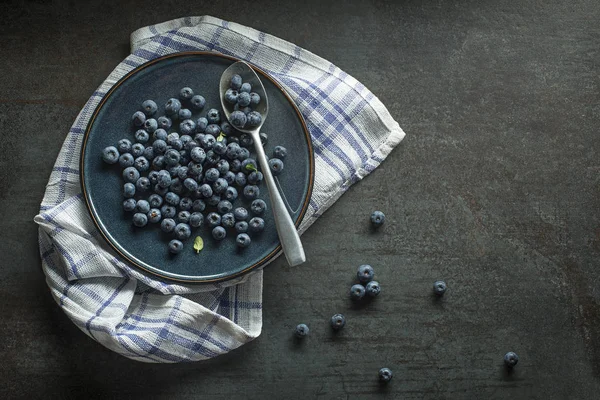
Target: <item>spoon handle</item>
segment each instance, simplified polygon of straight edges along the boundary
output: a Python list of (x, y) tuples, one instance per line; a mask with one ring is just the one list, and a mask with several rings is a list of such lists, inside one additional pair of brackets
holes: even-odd
[(269, 193), (271, 205), (277, 230), (282, 247), (287, 260), (290, 266), (302, 264), (306, 260), (304, 250), (299, 235), (276, 185), (275, 181), (272, 174), (257, 130), (251, 132), (255, 147), (259, 164), (263, 173)]

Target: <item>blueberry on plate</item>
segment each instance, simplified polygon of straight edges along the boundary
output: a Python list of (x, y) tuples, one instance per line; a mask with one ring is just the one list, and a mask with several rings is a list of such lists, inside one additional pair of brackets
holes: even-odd
[(161, 230), (166, 233), (170, 233), (174, 231), (176, 225), (175, 221), (171, 218), (164, 218), (161, 223)]
[(269, 167), (271, 171), (274, 176), (277, 176), (283, 171), (284, 167), (283, 161), (277, 158), (270, 158), (268, 162)]
[(117, 144), (117, 148), (120, 154), (127, 153), (131, 151), (132, 142), (127, 139), (120, 139)]
[(219, 124), (221, 119), (220, 113), (216, 108), (215, 110), (214, 108), (207, 111), (206, 118), (208, 120), (209, 124)]
[(221, 226), (217, 226), (212, 229), (212, 235), (214, 239), (219, 241), (224, 239), (226, 236), (226, 229)]
[(261, 142), (263, 146), (267, 143), (268, 139), (268, 137), (267, 133), (261, 132), (260, 131), (259, 135)]
[(253, 200), (257, 198), (258, 197), (260, 193), (260, 189), (255, 185), (248, 185), (244, 187), (243, 192), (244, 197), (249, 200)]
[(249, 236), (245, 233), (241, 233), (237, 235), (236, 240), (236, 245), (241, 248), (245, 248), (249, 246), (251, 244), (251, 240)]
[(208, 227), (213, 228), (221, 224), (221, 217), (218, 213), (212, 212), (206, 216), (206, 222)]
[(153, 208), (148, 212), (147, 217), (148, 215), (148, 221), (152, 223), (156, 223), (160, 222), (162, 214), (161, 213), (159, 209)]
[(204, 201), (200, 199), (197, 199), (193, 201), (192, 208), (193, 211), (196, 212), (200, 213), (204, 211), (206, 207), (206, 205)]
[(374, 211), (371, 215), (371, 222), (373, 226), (377, 227), (382, 226), (385, 220), (385, 216), (383, 212), (379, 211)]
[(232, 186), (228, 186), (225, 191), (223, 195), (223, 197), (227, 200), (231, 201), (235, 201), (238, 197), (238, 192), (236, 188)]
[(337, 330), (336, 331), (341, 329), (345, 326), (346, 322), (345, 317), (343, 314), (338, 313), (338, 314), (333, 315), (330, 320), (330, 324), (333, 330)]
[(360, 282), (364, 284), (365, 284), (373, 280), (374, 274), (374, 269), (369, 265), (360, 265), (357, 272), (357, 277), (359, 281)]
[(135, 210), (137, 204), (136, 200), (132, 198), (129, 198), (124, 201), (123, 202), (123, 210), (127, 212), (130, 212)]
[(150, 205), (148, 201), (146, 200), (138, 200), (136, 206), (136, 210), (141, 213), (147, 214), (150, 210)]
[(186, 119), (181, 122), (179, 127), (180, 131), (183, 135), (189, 135), (195, 132), (196, 126), (195, 122), (191, 119)]
[(149, 196), (147, 201), (148, 201), (152, 209), (153, 208), (158, 208), (162, 206), (163, 202), (163, 198), (159, 195), (154, 193)]
[(189, 219), (189, 223), (192, 228), (198, 228), (202, 226), (204, 222), (204, 216), (199, 212), (194, 212), (190, 215)]
[(352, 286), (350, 291), (350, 295), (353, 300), (359, 300), (363, 298), (365, 294), (365, 289), (363, 285), (359, 284), (356, 284)]
[(143, 156), (144, 154), (145, 148), (143, 144), (141, 143), (134, 143), (132, 146), (131, 150), (131, 154), (135, 157)]
[(221, 220), (221, 225), (225, 228), (233, 228), (235, 225), (235, 218), (233, 214), (234, 213), (229, 212), (222, 215)]
[(232, 76), (230, 83), (230, 88), (234, 90), (238, 90), (241, 88), (242, 84), (242, 79), (240, 75), (236, 74)]
[(265, 226), (265, 222), (262, 218), (258, 217), (253, 217), (249, 222), (249, 227), (250, 231), (255, 233), (259, 233), (263, 231)]
[(179, 254), (183, 249), (183, 244), (180, 240), (174, 239), (169, 242), (168, 247), (169, 252), (173, 254)]
[(164, 219), (165, 218), (174, 218), (177, 212), (177, 210), (174, 206), (166, 204), (164, 204), (161, 208), (161, 213)]
[(262, 172), (258, 171), (252, 171), (248, 176), (248, 183), (255, 185), (259, 183), (263, 180), (263, 176)]
[(287, 150), (285, 147), (281, 146), (275, 146), (274, 150), (273, 151), (273, 156), (282, 160), (287, 156)]
[(230, 201), (226, 200), (222, 200), (218, 203), (217, 207), (217, 211), (222, 214), (228, 213), (232, 211), (233, 207), (232, 203)]
[(134, 165), (134, 157), (129, 153), (125, 153), (120, 155), (118, 160), (119, 164), (120, 167), (125, 168), (129, 167)]
[(393, 376), (393, 375), (392, 371), (388, 368), (381, 368), (379, 371), (379, 381), (384, 384), (390, 382)]
[(514, 368), (517, 364), (519, 360), (519, 358), (517, 354), (511, 351), (505, 354), (504, 359), (504, 363), (507, 368)]
[(123, 178), (126, 182), (135, 183), (140, 177), (140, 173), (135, 167), (131, 166), (126, 168), (123, 171)]
[(129, 183), (125, 183), (123, 187), (123, 197), (127, 198), (131, 198), (135, 196), (136, 189), (135, 184), (127, 182)]
[(191, 107), (195, 110), (200, 110), (204, 108), (206, 104), (206, 101), (204, 97), (200, 95), (195, 95), (190, 99)]
[(141, 127), (144, 123), (146, 120), (146, 116), (143, 112), (139, 111), (136, 111), (132, 116), (132, 121), (135, 127)]
[[(166, 130), (162, 128), (158, 128), (158, 129), (154, 131), (152, 135), (154, 141), (155, 140), (162, 140), (166, 142), (168, 138), (168, 134), (169, 135)], [(170, 128), (165, 128), (168, 129)]]
[(147, 225), (148, 221), (146, 214), (139, 212), (134, 214), (132, 219), (133, 223), (136, 227), (143, 227)]
[(166, 103), (164, 107), (165, 111), (166, 114), (171, 116), (177, 114), (181, 108), (181, 103), (178, 99), (172, 98), (170, 98)]
[(145, 100), (142, 104), (142, 110), (147, 117), (150, 117), (155, 114), (158, 109), (157, 103), (152, 100)]
[(369, 282), (368, 282), (365, 288), (366, 294), (367, 296), (374, 297), (378, 296), (380, 294), (381, 290), (379, 283), (376, 281), (371, 281)]
[(246, 233), (248, 230), (248, 223), (245, 221), (239, 221), (235, 223), (235, 229), (237, 233)]
[(142, 129), (140, 129), (135, 132), (134, 136), (137, 142), (142, 143), (147, 143), (150, 138), (150, 136), (148, 132)]
[(176, 238), (180, 240), (184, 240), (190, 237), (191, 235), (191, 231), (190, 226), (186, 223), (178, 223), (176, 226), (174, 231), (175, 233)]
[(204, 133), (209, 123), (208, 119), (204, 117), (201, 117), (196, 120), (196, 133)]
[(447, 289), (447, 286), (445, 282), (443, 281), (436, 281), (435, 283), (434, 281), (433, 288), (434, 294), (438, 296), (443, 296)]
[(250, 209), (254, 214), (258, 215), (262, 215), (265, 211), (267, 208), (266, 202), (264, 200), (260, 199), (255, 199), (251, 204)]
[(245, 221), (248, 217), (248, 212), (246, 208), (242, 207), (237, 207), (234, 211), (234, 215), (236, 219), (236, 221)]
[(188, 87), (185, 87), (181, 89), (179, 93), (179, 98), (183, 101), (190, 100), (194, 95), (194, 93), (192, 89)]
[(298, 324), (295, 329), (295, 336), (300, 339), (306, 337), (309, 333), (309, 329), (307, 325), (305, 324)]
[(158, 127), (161, 129), (166, 130), (170, 129), (172, 125), (172, 121), (169, 117), (165, 116), (162, 116), (157, 119), (157, 121)]
[(145, 121), (143, 125), (145, 130), (150, 134), (151, 133), (155, 132), (158, 128), (158, 124), (156, 119), (152, 118), (150, 118)]
[(178, 212), (176, 220), (179, 224), (180, 223), (188, 224), (191, 215), (189, 211), (184, 211), (186, 210), (182, 211), (179, 211), (179, 214)]

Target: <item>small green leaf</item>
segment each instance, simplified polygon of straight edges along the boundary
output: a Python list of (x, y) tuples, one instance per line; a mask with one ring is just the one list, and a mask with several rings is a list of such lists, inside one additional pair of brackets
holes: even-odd
[(223, 140), (226, 136), (226, 135), (224, 132), (220, 132), (220, 133), (217, 138), (216, 140), (219, 142), (223, 141)]
[(197, 236), (194, 241), (194, 250), (198, 253), (202, 250), (204, 246), (203, 239), (199, 236)]
[(250, 171), (258, 171), (255, 165), (251, 163), (250, 163), (248, 164), (247, 164), (245, 168)]

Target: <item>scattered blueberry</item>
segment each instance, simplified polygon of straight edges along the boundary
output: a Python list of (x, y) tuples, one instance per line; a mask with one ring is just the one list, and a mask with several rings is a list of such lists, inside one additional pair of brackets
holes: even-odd
[(247, 220), (248, 216), (248, 212), (246, 208), (242, 207), (235, 208), (234, 215), (236, 219), (236, 221), (243, 221)]
[(276, 176), (280, 174), (283, 170), (284, 166), (283, 161), (277, 158), (270, 158), (268, 162), (269, 167), (273, 175)]
[(295, 331), (295, 336), (298, 338), (302, 338), (306, 337), (309, 333), (309, 329), (307, 325), (305, 324), (300, 324), (296, 326)]
[(144, 113), (147, 117), (150, 117), (154, 115), (158, 109), (157, 103), (152, 100), (145, 100), (142, 104), (142, 109)]
[(261, 199), (257, 199), (252, 201), (250, 208), (253, 213), (257, 215), (262, 215), (265, 211), (267, 208), (267, 206), (265, 201)]
[(251, 240), (249, 236), (245, 233), (239, 233), (236, 238), (236, 242), (237, 246), (241, 248), (245, 248), (249, 246), (251, 244)]
[(336, 331), (341, 329), (345, 326), (346, 322), (345, 317), (343, 314), (337, 314), (333, 315), (330, 320), (331, 327)]
[(194, 95), (191, 99), (190, 101), (192, 109), (199, 110), (203, 109), (206, 104), (206, 101), (204, 97), (200, 95)]
[(379, 371), (379, 381), (384, 384), (390, 382), (393, 376), (393, 375), (392, 371), (388, 368), (381, 368)]
[(226, 236), (226, 229), (221, 226), (215, 226), (212, 231), (212, 235), (214, 239), (219, 241), (224, 239)]
[(357, 277), (359, 281), (360, 282), (364, 284), (365, 284), (373, 280), (374, 274), (374, 269), (369, 265), (360, 265), (357, 272)]
[(134, 136), (137, 142), (142, 143), (146, 143), (149, 141), (150, 137), (149, 133), (146, 131), (142, 129), (138, 129), (140, 130), (137, 130)]
[(186, 223), (178, 223), (176, 226), (174, 231), (175, 233), (176, 238), (180, 240), (184, 240), (190, 237), (191, 235), (191, 231), (190, 226)]
[(136, 207), (137, 203), (135, 199), (131, 198), (129, 198), (124, 201), (123, 202), (123, 210), (129, 212), (134, 211)]
[(265, 226), (265, 223), (263, 219), (259, 217), (253, 217), (249, 222), (249, 227), (250, 231), (255, 233), (259, 233), (263, 231)]
[(191, 99), (194, 95), (194, 93), (192, 89), (188, 87), (185, 87), (180, 90), (179, 95), (180, 100), (184, 101), (191, 100)]
[(512, 352), (507, 352), (504, 357), (504, 363), (506, 367), (510, 369), (514, 368), (517, 364), (519, 360), (519, 358), (517, 354), (511, 351)]
[(237, 233), (246, 233), (248, 230), (248, 223), (245, 221), (239, 221), (235, 223), (235, 229)]
[(254, 185), (248, 185), (244, 187), (243, 194), (245, 198), (249, 200), (253, 200), (257, 198), (260, 193), (258, 186)]
[(208, 110), (206, 117), (207, 121), (208, 119), (209, 124), (216, 124), (220, 123), (220, 112), (216, 109), (213, 108), (213, 109)]
[(132, 121), (134, 126), (139, 127), (143, 126), (143, 125), (146, 120), (146, 116), (143, 112), (139, 111), (136, 111), (132, 116)]
[(183, 244), (180, 240), (174, 239), (170, 241), (168, 245), (169, 252), (176, 254), (180, 253), (183, 249)]
[(287, 150), (285, 147), (281, 146), (275, 146), (274, 150), (273, 151), (273, 156), (282, 160), (287, 156)]
[(367, 295), (371, 297), (375, 297), (379, 295), (381, 290), (379, 283), (376, 281), (371, 281), (369, 282), (368, 282), (365, 288), (366, 294)]
[(379, 211), (374, 211), (371, 215), (371, 222), (373, 226), (377, 227), (382, 226), (385, 220), (385, 216), (383, 212)]
[(144, 128), (150, 135), (150, 133), (154, 133), (158, 128), (158, 124), (156, 119), (150, 118), (151, 119), (147, 119), (144, 123)]
[(447, 286), (445, 282), (443, 281), (436, 281), (435, 283), (434, 281), (433, 290), (435, 295), (439, 296), (443, 296), (447, 289)]
[(365, 294), (365, 289), (363, 285), (359, 284), (356, 284), (352, 286), (350, 291), (350, 295), (353, 300), (358, 300), (363, 298)]

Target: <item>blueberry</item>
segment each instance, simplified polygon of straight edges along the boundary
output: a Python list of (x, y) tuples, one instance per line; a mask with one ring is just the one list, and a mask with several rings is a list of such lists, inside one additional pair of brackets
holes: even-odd
[(207, 111), (206, 118), (210, 124), (216, 124), (220, 123), (221, 118), (220, 113), (218, 110), (213, 108)]
[(363, 298), (365, 294), (365, 289), (363, 285), (359, 284), (356, 284), (352, 286), (350, 291), (350, 295), (353, 300), (358, 300)]
[(161, 230), (166, 233), (170, 233), (174, 231), (176, 225), (175, 221), (171, 218), (164, 218), (161, 223)]
[(153, 191), (157, 194), (161, 196), (164, 196), (168, 191), (168, 187), (161, 187), (161, 186), (157, 184), (153, 187)]
[(249, 236), (245, 233), (241, 233), (237, 235), (236, 240), (236, 245), (241, 248), (245, 248), (249, 246), (251, 244), (251, 240)]
[(143, 172), (148, 171), (150, 168), (150, 163), (144, 156), (140, 156), (135, 159), (134, 164), (135, 167), (138, 171)]
[(175, 166), (179, 163), (180, 159), (180, 152), (174, 149), (170, 149), (168, 150), (167, 150), (164, 156), (164, 161), (166, 165), (170, 167)]
[(238, 193), (237, 189), (231, 186), (228, 186), (223, 195), (223, 197), (227, 200), (231, 201), (235, 201), (238, 197)]
[(239, 173), (241, 170), (241, 161), (237, 160), (239, 159), (235, 159), (230, 161), (230, 171), (234, 172), (235, 173)]
[(201, 146), (206, 150), (211, 150), (214, 145), (216, 141), (215, 137), (214, 136), (209, 134), (205, 134), (200, 143)]
[(226, 180), (222, 178), (218, 178), (212, 185), (214, 193), (221, 194), (228, 188), (228, 184)]
[(173, 206), (166, 204), (161, 207), (161, 211), (163, 218), (174, 218), (176, 214), (176, 208)]
[(255, 106), (259, 104), (261, 100), (261, 96), (254, 92), (251, 92), (250, 95), (250, 104), (251, 106)]
[(216, 124), (210, 124), (206, 127), (205, 132), (205, 134), (208, 134), (213, 136), (216, 137), (220, 134), (221, 130), (220, 125)]
[(179, 206), (180, 210), (184, 211), (188, 211), (192, 209), (193, 203), (192, 199), (188, 197), (184, 197), (180, 199)]
[(447, 286), (445, 282), (443, 281), (435, 281), (433, 287), (434, 294), (435, 294), (438, 296), (443, 296), (447, 289)]
[(212, 148), (213, 152), (219, 155), (224, 155), (226, 152), (227, 147), (224, 141), (218, 141), (216, 142), (215, 142)]
[(221, 216), (214, 212), (210, 212), (206, 217), (206, 222), (209, 227), (212, 228), (221, 224)]
[(250, 94), (247, 92), (242, 92), (238, 94), (237, 100), (237, 104), (242, 107), (246, 107), (250, 105), (251, 97), (250, 99)]
[[(228, 159), (232, 160), (237, 159), (239, 155), (241, 152), (241, 147), (236, 143), (229, 143), (227, 146), (226, 155)], [(230, 164), (230, 170), (234, 170), (232, 168), (232, 164)]]
[(255, 159), (249, 158), (247, 158), (242, 161), (242, 165), (241, 167), (243, 172), (249, 173), (257, 168), (257, 163)]
[(215, 240), (219, 241), (223, 240), (226, 236), (226, 229), (220, 226), (215, 226), (212, 230), (212, 235)]
[(337, 314), (333, 315), (330, 320), (330, 324), (333, 330), (337, 331), (342, 329), (345, 325), (346, 323), (345, 316), (342, 314)]
[(201, 194), (204, 198), (209, 198), (213, 195), (213, 191), (211, 186), (208, 184), (202, 184), (199, 188), (199, 190)]
[(262, 117), (260, 113), (256, 111), (252, 111), (247, 114), (247, 125), (250, 127), (256, 127), (260, 125), (262, 121)]
[(231, 88), (225, 92), (225, 99), (228, 103), (233, 104), (234, 104), (237, 102), (238, 98), (238, 91)]
[(120, 155), (118, 160), (119, 164), (120, 167), (124, 168), (128, 167), (133, 166), (134, 162), (134, 157), (129, 153), (125, 153)]
[(155, 130), (152, 136), (153, 136), (153, 140), (162, 140), (166, 142), (168, 138), (167, 130), (160, 128), (156, 130)]
[(244, 92), (249, 94), (251, 92), (252, 88), (250, 84), (250, 83), (246, 83), (248, 82), (242, 84), (239, 90), (239, 92), (244, 93)]
[(171, 184), (169, 187), (170, 191), (176, 194), (181, 194), (183, 191), (183, 185), (180, 179), (178, 178), (173, 178)]
[(229, 212), (224, 214), (221, 218), (221, 225), (226, 228), (233, 228), (235, 225), (235, 218), (233, 214), (234, 213)]
[(215, 206), (216, 207), (221, 200), (221, 199), (220, 195), (216, 194), (212, 194), (214, 195), (212, 196), (207, 199), (206, 198), (206, 203), (211, 206)]
[(159, 155), (152, 160), (152, 167), (156, 170), (161, 170), (166, 167), (165, 159), (164, 156), (160, 155)]
[(130, 212), (135, 210), (137, 204), (136, 200), (132, 198), (129, 198), (124, 201), (123, 202), (123, 207), (124, 211)]
[(374, 269), (369, 265), (360, 265), (357, 272), (357, 277), (359, 281), (360, 282), (364, 284), (365, 284), (373, 280), (374, 274)]
[(253, 217), (249, 222), (249, 227), (250, 231), (255, 233), (259, 233), (263, 231), (265, 226), (265, 222), (262, 218), (258, 217)]
[(158, 127), (158, 124), (156, 119), (150, 118), (151, 119), (147, 119), (144, 123), (144, 128), (148, 133), (152, 133), (156, 131)]
[(150, 117), (151, 116), (155, 114), (158, 108), (157, 103), (152, 100), (145, 100), (142, 104), (142, 109), (146, 116)]
[(169, 172), (165, 170), (162, 170), (158, 172), (158, 176), (157, 181), (158, 179), (158, 185), (164, 188), (165, 188), (169, 187), (172, 181), (172, 180), (171, 176)]
[(204, 201), (200, 199), (195, 199), (197, 200), (193, 201), (192, 208), (194, 212), (202, 212), (205, 210), (206, 206), (206, 205)]
[(182, 134), (180, 137), (180, 139), (182, 143), (184, 146), (188, 143), (193, 140), (192, 136), (188, 134)]
[(248, 223), (245, 221), (239, 221), (235, 223), (235, 229), (237, 233), (246, 233), (248, 230)]
[(172, 192), (168, 192), (165, 196), (165, 201), (166, 203), (171, 205), (176, 206), (178, 205), (180, 201), (180, 197), (176, 194)]
[(186, 153), (191, 152), (194, 148), (199, 147), (199, 145), (197, 141), (195, 140), (191, 140), (184, 144), (184, 151), (186, 151)]
[(228, 172), (229, 170), (229, 162), (226, 160), (219, 160), (216, 165), (216, 168), (222, 176)]
[(249, 113), (253, 110), (249, 107), (243, 107), (236, 103), (234, 107), (233, 108), (234, 111), (238, 111), (244, 113), (244, 115), (250, 114)]
[(145, 213), (144, 213), (139, 212), (134, 214), (132, 220), (133, 224), (137, 227), (143, 227), (147, 225), (148, 221), (148, 219)]
[(140, 175), (139, 171), (136, 168), (132, 166), (128, 167), (123, 170), (123, 179), (127, 182), (134, 183), (139, 179)]
[(204, 221), (204, 219), (203, 215), (199, 212), (194, 212), (190, 215), (189, 219), (189, 223), (192, 228), (198, 228), (202, 226)]
[(132, 121), (135, 127), (141, 127), (144, 123), (146, 120), (146, 116), (143, 112), (139, 111), (136, 111), (132, 116)]
[(393, 375), (392, 371), (388, 368), (381, 368), (379, 371), (379, 381), (384, 384), (390, 382), (393, 376)]
[(257, 200), (252, 201), (250, 208), (253, 213), (257, 215), (262, 215), (265, 211), (267, 208), (266, 202), (264, 200), (260, 199), (255, 199)]
[(232, 125), (227, 121), (222, 121), (220, 125), (221, 131), (227, 136), (234, 134), (234, 129)]
[(239, 90), (241, 88), (242, 84), (242, 79), (240, 75), (236, 74), (232, 76), (230, 83), (230, 88), (235, 90)]
[(135, 157), (143, 156), (145, 148), (143, 144), (139, 143), (135, 143), (134, 145), (133, 143), (131, 150), (131, 154)]
[[(177, 174), (177, 176), (180, 180), (184, 181), (184, 187), (185, 185), (185, 179), (187, 179), (189, 170), (189, 167), (185, 166), (179, 166)], [(181, 160), (181, 156), (180, 154), (180, 158)], [(196, 187), (197, 189), (197, 184)]]
[(177, 215), (176, 221), (180, 223), (188, 224), (189, 223), (190, 215), (191, 215), (189, 211), (180, 211)]
[(166, 116), (162, 116), (157, 119), (157, 121), (158, 127), (164, 130), (167, 130), (171, 128), (172, 124), (172, 122), (170, 118)]
[(237, 128), (243, 128), (246, 123), (247, 119), (246, 115), (241, 111), (235, 111), (230, 114), (230, 121), (233, 126)]
[(309, 329), (307, 325), (305, 324), (300, 324), (296, 326), (295, 331), (295, 336), (298, 338), (302, 338), (306, 337), (309, 333)]
[(195, 95), (190, 99), (191, 107), (195, 110), (200, 110), (204, 108), (206, 104), (206, 101), (204, 97), (200, 95)]
[(147, 146), (144, 151), (144, 153), (143, 155), (149, 160), (154, 159), (155, 157), (154, 150), (152, 146)]
[(155, 140), (153, 144), (154, 153), (160, 155), (165, 153), (167, 149), (167, 143), (163, 140), (157, 139), (159, 140)]
[(276, 176), (280, 174), (283, 170), (284, 166), (283, 161), (277, 158), (270, 158), (268, 162), (269, 167), (273, 175)]
[(151, 184), (150, 180), (146, 177), (140, 177), (136, 182), (136, 189), (141, 192), (147, 191), (151, 189)]
[(242, 161), (250, 157), (250, 153), (248, 149), (246, 148), (240, 148), (239, 151), (238, 158), (241, 162)]
[(218, 170), (215, 168), (209, 168), (205, 173), (205, 178), (207, 181), (208, 182), (214, 182), (218, 179), (220, 175)]
[(504, 363), (506, 367), (510, 369), (515, 367), (517, 364), (519, 360), (519, 358), (517, 354), (511, 351), (511, 352), (506, 353), (504, 357)]
[(260, 192), (258, 186), (254, 185), (248, 185), (244, 187), (243, 192), (244, 197), (249, 200), (253, 200), (257, 198), (259, 196)]
[(194, 133), (196, 128), (196, 125), (194, 121), (190, 119), (185, 119), (179, 124), (180, 132), (184, 135), (188, 135)]
[(385, 220), (385, 216), (383, 212), (379, 211), (374, 211), (371, 215), (371, 222), (373, 226), (377, 227), (382, 226)]
[(158, 208), (162, 205), (163, 201), (163, 199), (160, 195), (156, 194), (151, 194), (148, 198), (148, 200), (147, 200), (152, 208)]
[(248, 183), (255, 185), (262, 181), (263, 180), (263, 176), (262, 172), (258, 171), (253, 171), (247, 176)]
[(181, 108), (181, 104), (179, 100), (174, 98), (170, 98), (165, 105), (164, 108), (167, 115), (173, 115), (178, 113)]
[[(190, 178), (185, 178), (185, 180), (183, 182), (184, 187), (188, 189), (190, 191), (196, 191), (198, 188), (198, 184), (194, 179)], [(183, 167), (186, 168), (188, 167)]]
[(221, 200), (217, 206), (217, 211), (222, 214), (228, 213), (232, 211), (233, 207), (232, 203), (230, 201), (226, 200)]
[(196, 132), (199, 133), (204, 133), (209, 123), (207, 118), (203, 117), (201, 117), (196, 120)]
[(273, 151), (273, 156), (282, 160), (287, 156), (287, 150), (285, 147), (281, 146), (275, 146), (274, 150)]
[(169, 242), (168, 247), (169, 252), (173, 254), (179, 254), (183, 249), (183, 244), (180, 240), (174, 239)]
[(194, 95), (194, 93), (192, 89), (188, 87), (185, 87), (181, 89), (179, 93), (179, 97), (182, 101), (191, 100), (191, 99)]
[(150, 136), (148, 132), (142, 129), (138, 129), (134, 135), (134, 136), (137, 142), (142, 143), (147, 143), (150, 138)]
[(237, 207), (234, 211), (234, 215), (236, 219), (236, 221), (245, 221), (248, 217), (248, 212), (246, 208), (242, 207)]
[(160, 222), (161, 218), (161, 213), (159, 209), (153, 208), (148, 212), (147, 217), (148, 215), (148, 221), (152, 223), (156, 223)]
[(243, 133), (245, 134), (240, 135), (240, 145), (243, 147), (249, 148), (250, 147), (253, 145), (253, 140), (251, 135), (249, 134)]
[(157, 171), (150, 171), (148, 174), (148, 178), (152, 186), (156, 185), (158, 182), (158, 176), (159, 172)]
[(372, 281), (368, 283), (367, 284), (365, 288), (366, 294), (367, 295), (371, 297), (375, 297), (379, 295), (381, 290), (380, 285), (377, 281)]
[(146, 214), (147, 213), (150, 211), (150, 205), (148, 201), (146, 200), (138, 200), (136, 205), (136, 209), (138, 212)]
[(262, 132), (260, 132), (259, 135), (261, 142), (263, 146), (267, 143), (268, 139), (268, 135), (266, 133)]
[(195, 147), (191, 150), (190, 154), (190, 158), (195, 162), (200, 163), (204, 162), (206, 155), (205, 151), (200, 147)]
[(235, 177), (235, 182), (238, 186), (242, 187), (246, 185), (247, 183), (247, 175), (242, 172), (238, 172)]
[(235, 183), (235, 176), (236, 176), (233, 172), (229, 171), (227, 171), (224, 175), (223, 173), (223, 177), (230, 186)]
[(131, 151), (132, 142), (127, 139), (122, 139), (118, 141), (117, 148), (120, 154), (127, 153)]
[(178, 223), (176, 226), (174, 231), (175, 233), (176, 238), (180, 240), (184, 240), (190, 237), (191, 235), (191, 231), (190, 226), (186, 223)]
[[(229, 143), (237, 143), (239, 146), (239, 138), (236, 136), (230, 136), (230, 138), (229, 136), (227, 140), (228, 142)], [(232, 126), (232, 130), (234, 129)]]
[(123, 197), (127, 198), (131, 198), (135, 196), (136, 188), (134, 184), (128, 182), (123, 185)]

